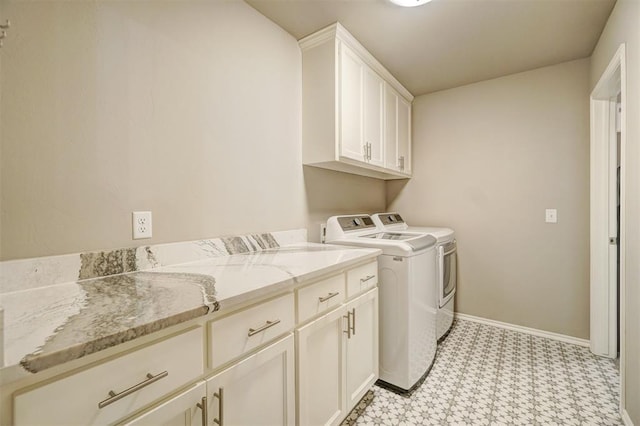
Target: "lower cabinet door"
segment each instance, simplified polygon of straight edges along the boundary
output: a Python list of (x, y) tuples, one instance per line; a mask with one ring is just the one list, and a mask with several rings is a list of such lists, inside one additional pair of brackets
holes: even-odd
[(226, 426), (295, 425), (295, 381), (294, 336), (289, 336), (242, 360), (207, 380), (208, 424), (212, 425), (216, 424)]
[(344, 347), (346, 340), (346, 312), (343, 306), (310, 323), (296, 331), (298, 362), (298, 387), (297, 391), (298, 417), (297, 424), (303, 426), (332, 425), (339, 424), (347, 413), (345, 405), (345, 354)]
[(186, 391), (130, 421), (122, 423), (123, 425), (134, 426), (141, 426), (145, 425), (152, 426), (206, 426), (207, 422), (203, 404), (206, 391), (206, 383), (203, 381), (198, 383)]
[(350, 324), (351, 332), (346, 344), (346, 385), (347, 411), (351, 410), (372, 386), (378, 378), (378, 288), (376, 288), (354, 300), (347, 305), (347, 311), (351, 316)]

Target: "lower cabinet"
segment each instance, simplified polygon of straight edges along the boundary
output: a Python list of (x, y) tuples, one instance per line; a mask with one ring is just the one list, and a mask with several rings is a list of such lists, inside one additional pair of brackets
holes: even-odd
[(226, 426), (241, 425), (295, 425), (295, 380), (294, 337), (291, 335), (275, 343), (222, 371), (206, 381), (209, 425), (217, 424)]
[(129, 422), (122, 423), (122, 425), (133, 426), (186, 426), (207, 425), (207, 418), (205, 397), (206, 391), (206, 383), (202, 381), (196, 384), (186, 391), (172, 398), (153, 409)]
[(357, 298), (347, 306), (347, 310), (352, 312), (352, 331), (346, 346), (346, 390), (347, 412), (351, 411), (379, 377), (378, 364), (378, 355), (379, 351), (378, 340), (378, 288)]
[(297, 415), (299, 425), (338, 425), (378, 378), (378, 291), (376, 287), (369, 292), (315, 320), (296, 331), (298, 362)]
[(339, 424), (342, 418), (346, 415), (345, 398), (345, 374), (346, 354), (344, 349), (347, 325), (345, 308), (341, 307), (319, 318), (296, 331), (298, 362), (298, 386), (297, 391), (298, 425), (332, 425)]
[[(378, 379), (378, 308), (377, 263), (373, 261), (347, 270), (277, 297), (215, 319), (202, 319), (178, 331), (169, 332), (155, 342), (80, 369), (57, 379), (18, 389), (13, 395), (13, 423), (17, 425), (104, 425), (108, 424), (181, 426), (338, 425)], [(209, 370), (204, 369), (204, 360), (208, 360)]]

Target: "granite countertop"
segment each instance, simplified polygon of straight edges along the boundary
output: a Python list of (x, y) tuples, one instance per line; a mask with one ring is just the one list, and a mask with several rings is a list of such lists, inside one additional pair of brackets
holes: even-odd
[(208, 258), (191, 262), (120, 274), (0, 294), (0, 304), (4, 309), (4, 366), (0, 371), (3, 376), (17, 377), (37, 372), (134, 339), (141, 336), (220, 310), (230, 309), (239, 304), (255, 301), (280, 291), (285, 291), (317, 277), (337, 271), (379, 255), (380, 250), (309, 243), (299, 243), (255, 252)]

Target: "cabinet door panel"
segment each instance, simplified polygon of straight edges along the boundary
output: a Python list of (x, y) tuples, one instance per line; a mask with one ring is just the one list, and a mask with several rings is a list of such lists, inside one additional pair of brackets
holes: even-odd
[(344, 352), (345, 333), (344, 306), (314, 321), (297, 331), (298, 369), (298, 425), (337, 425), (346, 414), (345, 406), (344, 387), (345, 350)]
[(398, 100), (398, 148), (398, 157), (400, 160), (400, 171), (407, 173), (411, 173), (411, 104), (401, 97), (399, 97)]
[(374, 71), (365, 66), (364, 71), (364, 138), (365, 144), (368, 144), (370, 157), (369, 162), (376, 165), (384, 166), (383, 112), (384, 82)]
[(346, 385), (347, 411), (352, 409), (378, 378), (378, 289), (376, 288), (359, 297), (347, 305), (347, 310), (354, 313), (352, 321), (354, 331), (346, 344)]
[(348, 48), (342, 44), (340, 44), (340, 104), (340, 156), (346, 157), (361, 161), (365, 161), (365, 157), (363, 127), (363, 74), (364, 66), (358, 57)]
[(398, 101), (399, 95), (387, 84), (385, 84), (385, 167), (394, 170), (399, 170), (398, 151), (398, 127), (397, 123), (398, 117), (397, 113), (398, 107)]
[(293, 425), (295, 420), (294, 365), (294, 339), (292, 334), (284, 339), (258, 352), (207, 380), (207, 392), (209, 412), (209, 424), (213, 425), (214, 419), (220, 419), (222, 409), (224, 426), (243, 425), (270, 425)]

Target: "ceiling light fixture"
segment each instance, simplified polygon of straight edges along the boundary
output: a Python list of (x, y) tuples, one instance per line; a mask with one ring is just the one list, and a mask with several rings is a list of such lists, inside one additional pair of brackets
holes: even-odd
[(431, 1), (432, 0), (389, 0), (393, 3), (400, 6), (405, 7), (411, 7), (420, 6), (425, 4)]

